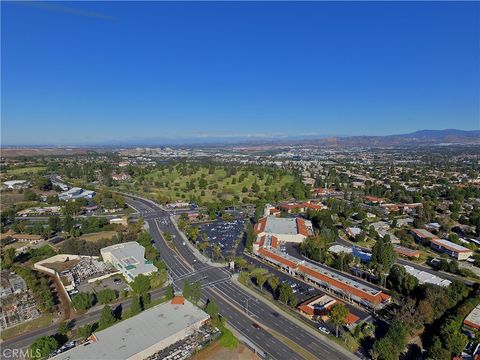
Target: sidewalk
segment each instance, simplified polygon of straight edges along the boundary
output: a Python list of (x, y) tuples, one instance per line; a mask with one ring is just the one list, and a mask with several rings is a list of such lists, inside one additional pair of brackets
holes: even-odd
[[(293, 322), (297, 325), (301, 327), (312, 335), (318, 338), (326, 337), (320, 333), (316, 330), (290, 314), (283, 309), (272, 302), (259, 295), (254, 291), (248, 287), (244, 285), (238, 281), (238, 274), (233, 274), (232, 281), (239, 287), (247, 292), (252, 296), (261, 301), (268, 306), (277, 312), (279, 312), (289, 320)], [(328, 343), (338, 351), (348, 356), (353, 359), (358, 359), (355, 355), (339, 345), (335, 342), (330, 340)]]

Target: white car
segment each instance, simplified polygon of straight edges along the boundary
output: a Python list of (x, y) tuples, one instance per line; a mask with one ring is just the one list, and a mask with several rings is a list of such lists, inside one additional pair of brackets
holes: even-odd
[(181, 244), (185, 246), (187, 244), (184, 242)]
[(330, 335), (330, 331), (327, 328), (323, 326), (319, 326), (318, 329), (319, 330), (323, 333), (328, 335), (329, 333)]

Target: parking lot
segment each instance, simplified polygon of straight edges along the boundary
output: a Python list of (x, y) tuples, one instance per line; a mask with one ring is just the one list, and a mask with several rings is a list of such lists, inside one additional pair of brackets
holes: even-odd
[(115, 290), (118, 294), (124, 289), (128, 291), (131, 289), (125, 281), (121, 275), (115, 275), (108, 278), (90, 283), (84, 283), (80, 284), (77, 288), (79, 292), (97, 292), (106, 289), (111, 289)]
[[(271, 273), (277, 276), (283, 283), (287, 283), (291, 286), (294, 293), (297, 299), (297, 303), (300, 303), (315, 296), (328, 294), (325, 292), (312, 285), (306, 284), (301, 280), (297, 278), (291, 276), (273, 266), (265, 264), (259, 260), (248, 257), (246, 257), (246, 260), (257, 267), (265, 268)], [(349, 311), (353, 314), (359, 317), (359, 322), (369, 317), (369, 314), (357, 307), (347, 303), (345, 303)], [(329, 292), (328, 295), (332, 296)]]
[(229, 222), (221, 221), (198, 225), (199, 231), (199, 235), (197, 241), (203, 241), (202, 234), (203, 232), (206, 236), (206, 241), (209, 245), (206, 251), (208, 257), (212, 255), (211, 247), (215, 244), (219, 245), (223, 256), (233, 255), (240, 239), (240, 236), (245, 226), (245, 220), (234, 220)]
[(149, 360), (183, 360), (191, 357), (193, 353), (212, 341), (217, 338), (220, 334), (218, 329), (208, 325), (206, 325), (198, 329), (195, 333), (184, 339), (151, 356), (146, 359)]

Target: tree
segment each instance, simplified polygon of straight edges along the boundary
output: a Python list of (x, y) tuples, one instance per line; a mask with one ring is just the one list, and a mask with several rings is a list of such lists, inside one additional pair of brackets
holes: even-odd
[(218, 259), (221, 257), (221, 249), (219, 245), (218, 244), (214, 244), (212, 247), (212, 254), (213, 260)]
[(173, 299), (174, 295), (174, 289), (173, 284), (169, 284), (166, 289), (165, 296), (165, 297), (167, 301)]
[(201, 285), (199, 281), (195, 281), (191, 289), (191, 298), (193, 302), (194, 302), (196, 306), (198, 302), (201, 298)]
[(45, 177), (39, 177), (35, 179), (35, 186), (37, 186), (39, 190), (45, 191), (49, 191), (52, 190), (53, 186), (53, 185), (50, 179)]
[(62, 335), (66, 335), (67, 334), (69, 330), (69, 327), (67, 323), (68, 322), (62, 321), (59, 325), (57, 329), (57, 333)]
[(93, 324), (88, 324), (86, 325), (78, 328), (78, 336), (82, 338), (82, 339), (86, 339), (93, 333), (94, 329), (94, 328)]
[(375, 342), (371, 351), (371, 356), (373, 360), (398, 360), (398, 358), (392, 350), (392, 345), (390, 339), (389, 339), (385, 337)]
[(385, 273), (388, 273), (395, 261), (396, 257), (394, 250), (393, 245), (388, 239), (383, 238), (379, 238), (375, 244), (372, 249), (372, 256), (371, 261), (373, 265), (378, 271), (381, 278), (384, 279), (385, 277)]
[(3, 262), (2, 266), (6, 268), (9, 268), (13, 263), (16, 255), (15, 253), (15, 249), (13, 248), (6, 248), (3, 255)]
[(252, 272), (252, 276), (254, 277), (256, 282), (260, 289), (262, 289), (263, 286), (267, 279), (268, 270), (261, 268), (255, 268)]
[(110, 303), (116, 299), (116, 294), (115, 290), (111, 289), (105, 289), (100, 291), (96, 294), (98, 301), (102, 304), (106, 304)]
[(142, 274), (138, 274), (135, 278), (133, 282), (131, 283), (131, 287), (136, 294), (141, 295), (142, 295), (148, 292), (150, 288), (150, 279), (146, 276)]
[(141, 245), (145, 247), (149, 247), (152, 243), (152, 239), (153, 239), (149, 232), (145, 231), (142, 231), (137, 237), (137, 242)]
[(165, 270), (160, 270), (162, 271), (158, 271), (150, 275), (150, 284), (152, 289), (158, 288), (163, 286), (167, 280), (167, 271)]
[(95, 299), (93, 294), (89, 293), (79, 293), (72, 298), (72, 303), (73, 307), (77, 310), (87, 310), (91, 307), (93, 306), (94, 302)]
[(137, 295), (133, 297), (132, 300), (130, 308), (130, 313), (132, 316), (135, 315), (139, 314), (143, 310), (140, 296)]
[(349, 313), (348, 309), (344, 305), (340, 303), (335, 303), (330, 310), (329, 315), (330, 320), (336, 327), (336, 337), (338, 337), (338, 332), (339, 326), (343, 326)]
[(287, 304), (291, 297), (291, 295), (293, 292), (291, 287), (287, 284), (281, 283), (279, 286), (279, 300), (284, 303)]
[(45, 336), (36, 339), (29, 348), (29, 358), (38, 359), (46, 357), (52, 353), (53, 351), (57, 349), (59, 345), (57, 340), (52, 336)]
[(61, 228), (61, 219), (57, 216), (50, 216), (48, 222), (50, 228), (53, 233), (57, 233)]
[(184, 280), (183, 288), (182, 293), (183, 297), (189, 300), (192, 295), (191, 286), (190, 288), (190, 283), (186, 280)]
[(110, 306), (106, 305), (105, 305), (103, 309), (102, 308), (101, 316), (99, 320), (99, 328), (100, 330), (105, 329), (112, 325), (116, 322), (116, 319)]
[(208, 303), (206, 307), (206, 313), (210, 315), (212, 319), (217, 317), (218, 315), (218, 308), (215, 299), (214, 300), (213, 298), (208, 300)]
[(280, 279), (276, 276), (272, 275), (267, 280), (268, 285), (269, 285), (272, 290), (272, 292), (274, 295), (280, 283)]

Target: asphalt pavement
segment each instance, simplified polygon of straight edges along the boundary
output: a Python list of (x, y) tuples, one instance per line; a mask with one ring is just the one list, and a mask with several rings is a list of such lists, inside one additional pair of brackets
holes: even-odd
[[(226, 268), (213, 267), (203, 262), (196, 257), (188, 245), (183, 245), (184, 240), (174, 225), (164, 220), (169, 218), (169, 214), (157, 205), (147, 200), (137, 198), (127, 197), (127, 203), (139, 211), (146, 221), (158, 249), (169, 270), (169, 274), (173, 280), (176, 290), (181, 291), (183, 283), (187, 279), (191, 282), (200, 281), (203, 291), (202, 299), (215, 298), (221, 315), (227, 318), (228, 324), (233, 327), (257, 347), (265, 352), (270, 358), (281, 359), (290, 359), (303, 358), (300, 354), (296, 352), (272, 333), (276, 333), (288, 339), (309, 353), (312, 357), (322, 359), (353, 359), (357, 357), (321, 335), (314, 336), (302, 327), (294, 323), (281, 314), (273, 311), (265, 304), (241, 289), (230, 280), (230, 274)], [(168, 245), (161, 235), (165, 230), (173, 234), (173, 245)], [(261, 327), (253, 326), (257, 322)]]

